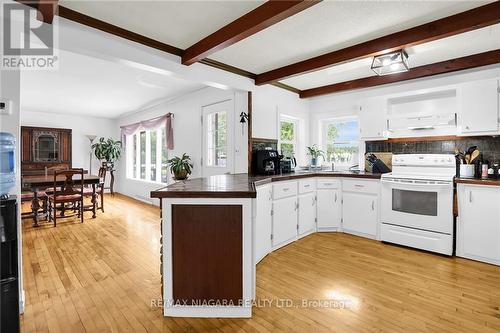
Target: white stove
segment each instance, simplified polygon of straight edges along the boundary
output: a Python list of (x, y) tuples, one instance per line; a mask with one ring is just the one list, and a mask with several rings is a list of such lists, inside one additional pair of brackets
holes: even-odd
[(453, 181), (456, 171), (455, 156), (450, 154), (404, 154), (392, 156), (393, 171), (382, 176), (381, 205), (381, 240), (407, 246), (449, 255), (453, 254)]

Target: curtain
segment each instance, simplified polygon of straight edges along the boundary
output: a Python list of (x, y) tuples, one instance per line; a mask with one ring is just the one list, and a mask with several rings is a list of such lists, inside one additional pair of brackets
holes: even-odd
[(166, 130), (166, 142), (167, 149), (171, 150), (174, 149), (173, 132), (172, 122), (173, 114), (171, 113), (166, 114), (166, 115), (124, 126), (121, 126), (121, 134), (122, 142), (125, 142), (126, 136), (131, 135), (139, 131), (150, 130), (148, 131), (156, 130), (164, 126), (165, 126)]

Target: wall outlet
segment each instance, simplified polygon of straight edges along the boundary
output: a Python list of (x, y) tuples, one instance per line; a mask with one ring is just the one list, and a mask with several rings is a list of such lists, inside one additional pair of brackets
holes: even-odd
[(10, 115), (11, 113), (11, 103), (10, 101), (6, 99), (0, 98), (0, 115)]

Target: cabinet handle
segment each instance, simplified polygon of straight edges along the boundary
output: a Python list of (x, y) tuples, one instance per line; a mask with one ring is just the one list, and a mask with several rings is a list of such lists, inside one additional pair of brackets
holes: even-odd
[(315, 203), (315, 199), (313, 196), (312, 201), (312, 205), (313, 207)]
[(469, 194), (469, 202), (472, 203), (472, 191), (470, 191)]
[(337, 193), (335, 193), (335, 197), (334, 201), (337, 202)]
[(325, 186), (329, 186), (334, 184), (333, 183), (324, 183)]
[(296, 211), (298, 208), (298, 202), (295, 202), (295, 206), (294, 210)]
[(307, 184), (303, 186), (306, 188), (310, 187), (310, 184)]
[(355, 184), (355, 187), (362, 188), (365, 186), (363, 185)]
[(372, 211), (374, 211), (374, 201), (372, 201)]
[(468, 130), (471, 128), (469, 126), (465, 126), (465, 129)]
[(287, 191), (291, 188), (283, 188), (283, 191)]

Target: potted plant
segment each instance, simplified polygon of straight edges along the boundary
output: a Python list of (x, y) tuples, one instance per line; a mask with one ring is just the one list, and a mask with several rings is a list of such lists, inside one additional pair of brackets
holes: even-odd
[(182, 180), (187, 179), (188, 175), (192, 173), (193, 164), (189, 155), (183, 153), (182, 157), (175, 156), (167, 161), (168, 165), (169, 163), (170, 171), (176, 180)]
[(92, 149), (95, 155), (108, 169), (113, 170), (115, 162), (120, 158), (122, 150), (122, 142), (118, 140), (114, 140), (111, 138), (106, 139), (102, 136), (97, 143), (92, 144)]
[(310, 162), (310, 166), (313, 167), (313, 168), (318, 166), (318, 158), (321, 157), (325, 158), (324, 153), (325, 152), (321, 150), (316, 146), (318, 145), (314, 145), (312, 146), (308, 146), (306, 147), (308, 152), (307, 153), (310, 157), (311, 158)]

